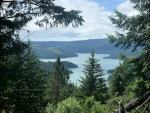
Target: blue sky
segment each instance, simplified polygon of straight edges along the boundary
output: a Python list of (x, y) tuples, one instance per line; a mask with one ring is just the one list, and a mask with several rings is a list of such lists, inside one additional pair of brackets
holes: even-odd
[(92, 0), (90, 1), (95, 1), (96, 2), (100, 5), (105, 7), (106, 9), (111, 11), (115, 9), (118, 5), (126, 1), (124, 0)]
[(26, 29), (30, 30), (30, 31), (32, 34), (33, 35), (27, 36), (28, 34), (24, 31), (21, 32), (21, 37), (25, 40), (29, 39), (28, 38), (33, 41), (64, 41), (81, 40), (94, 39), (98, 39), (107, 38), (106, 35), (107, 34), (114, 34), (114, 31), (118, 30), (118, 29), (114, 27), (109, 19), (109, 16), (113, 16), (114, 15), (113, 10), (116, 9), (130, 16), (137, 14), (137, 10), (136, 12), (132, 7), (132, 5), (129, 0), (55, 0), (56, 5), (60, 5), (66, 8), (66, 10), (72, 10), (72, 9), (76, 10), (80, 10), (83, 12), (79, 15), (82, 15), (85, 21), (83, 25), (77, 28), (72, 28), (72, 26), (68, 26), (67, 28), (63, 28), (60, 26), (59, 26), (56, 28), (50, 28), (47, 30), (44, 28), (40, 28), (38, 27), (34, 24), (36, 20), (35, 19), (28, 24), (25, 28)]

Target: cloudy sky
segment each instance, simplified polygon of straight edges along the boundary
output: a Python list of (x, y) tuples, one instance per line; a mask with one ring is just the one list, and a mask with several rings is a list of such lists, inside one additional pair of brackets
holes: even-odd
[(23, 40), (27, 40), (29, 38), (33, 41), (66, 41), (79, 40), (94, 39), (98, 39), (107, 38), (106, 35), (107, 34), (114, 34), (114, 32), (116, 29), (111, 23), (109, 19), (109, 16), (112, 16), (113, 14), (114, 9), (116, 9), (130, 16), (137, 14), (137, 10), (136, 12), (132, 7), (132, 4), (128, 1), (130, 0), (56, 0), (56, 4), (62, 6), (66, 8), (66, 10), (69, 10), (73, 9), (82, 11), (81, 15), (82, 15), (85, 21), (83, 24), (83, 26), (79, 26), (78, 28), (73, 28), (70, 26), (66, 28), (59, 27), (55, 28), (48, 28), (47, 30), (44, 28), (39, 28), (38, 26), (34, 25), (34, 20), (27, 25), (26, 29), (30, 30), (31, 33), (29, 35), (25, 32), (23, 31), (20, 33)]

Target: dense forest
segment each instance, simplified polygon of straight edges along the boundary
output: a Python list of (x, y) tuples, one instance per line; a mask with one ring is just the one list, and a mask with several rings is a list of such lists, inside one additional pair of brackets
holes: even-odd
[(56, 60), (52, 65), (52, 70), (47, 69), (49, 64), (44, 64), (47, 66), (43, 66), (37, 56), (36, 51), (32, 50), (31, 42), (24, 43), (19, 35), (19, 31), (23, 29), (26, 24), (34, 18), (40, 17), (42, 19), (36, 22), (36, 24), (41, 27), (48, 26), (52, 27), (60, 25), (67, 27), (70, 25), (77, 27), (83, 24), (84, 20), (80, 15), (80, 11), (76, 10), (66, 11), (63, 7), (55, 5), (54, 0), (13, 0), (11, 1), (1, 0), (0, 5), (4, 12), (0, 18), (0, 95), (0, 112), (5, 113), (123, 113), (127, 112), (136, 113), (150, 113), (150, 0), (129, 0), (134, 4), (134, 8), (139, 11), (138, 15), (130, 17), (116, 10), (114, 11), (115, 15), (109, 18), (113, 24), (121, 30), (126, 31), (124, 34), (116, 31), (116, 35), (107, 35), (111, 43), (120, 48), (120, 47), (124, 50), (129, 50), (133, 52), (138, 50), (138, 48), (142, 48), (138, 56), (134, 56), (121, 55), (121, 60), (120, 65), (113, 70), (111, 70), (111, 74), (108, 83), (104, 78), (104, 74), (103, 69), (99, 63), (99, 59), (96, 59), (94, 51), (91, 51), (91, 53), (84, 65), (84, 75), (80, 81), (80, 87), (70, 82), (70, 73), (59, 57)]

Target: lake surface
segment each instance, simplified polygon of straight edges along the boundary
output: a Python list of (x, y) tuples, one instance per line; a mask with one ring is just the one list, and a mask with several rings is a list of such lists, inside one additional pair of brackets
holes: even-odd
[[(77, 67), (79, 68), (73, 68), (69, 69), (73, 71), (72, 72), (74, 73), (70, 74), (70, 78), (71, 82), (75, 83), (75, 84), (79, 85), (79, 81), (81, 76), (84, 76), (83, 72), (82, 72), (84, 68), (83, 64), (85, 64), (85, 62), (90, 56), (90, 52), (89, 54), (85, 54), (77, 53), (78, 55), (78, 57), (62, 58), (61, 57), (61, 61), (68, 61), (73, 63), (79, 66)], [(102, 68), (103, 68), (104, 72), (105, 73), (104, 78), (107, 79), (109, 75), (107, 72), (108, 70), (113, 69), (119, 65), (119, 60), (117, 59), (115, 59), (103, 58), (109, 56), (109, 54), (95, 54), (95, 58), (96, 58), (100, 60), (99, 63), (100, 63)], [(51, 61), (53, 62), (57, 59), (40, 59), (41, 61), (46, 62)]]

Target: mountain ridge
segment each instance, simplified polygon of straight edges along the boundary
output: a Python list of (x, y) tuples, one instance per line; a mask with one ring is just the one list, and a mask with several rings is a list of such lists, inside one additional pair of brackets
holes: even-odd
[[(59, 55), (62, 58), (70, 57), (74, 57), (78, 55), (75, 53), (89, 53), (93, 50), (98, 54), (110, 54), (110, 57), (113, 58), (118, 58), (119, 56), (119, 52), (122, 52), (128, 55), (132, 55), (132, 53), (128, 51), (122, 50), (119, 48), (113, 46), (115, 45), (111, 43), (110, 44), (109, 39), (105, 38), (106, 39), (91, 39), (87, 40), (73, 41), (31, 41), (33, 49), (37, 51), (39, 57), (42, 58), (57, 58)], [(53, 48), (50, 50), (48, 50), (48, 48)], [(59, 51), (61, 54), (56, 53)]]

